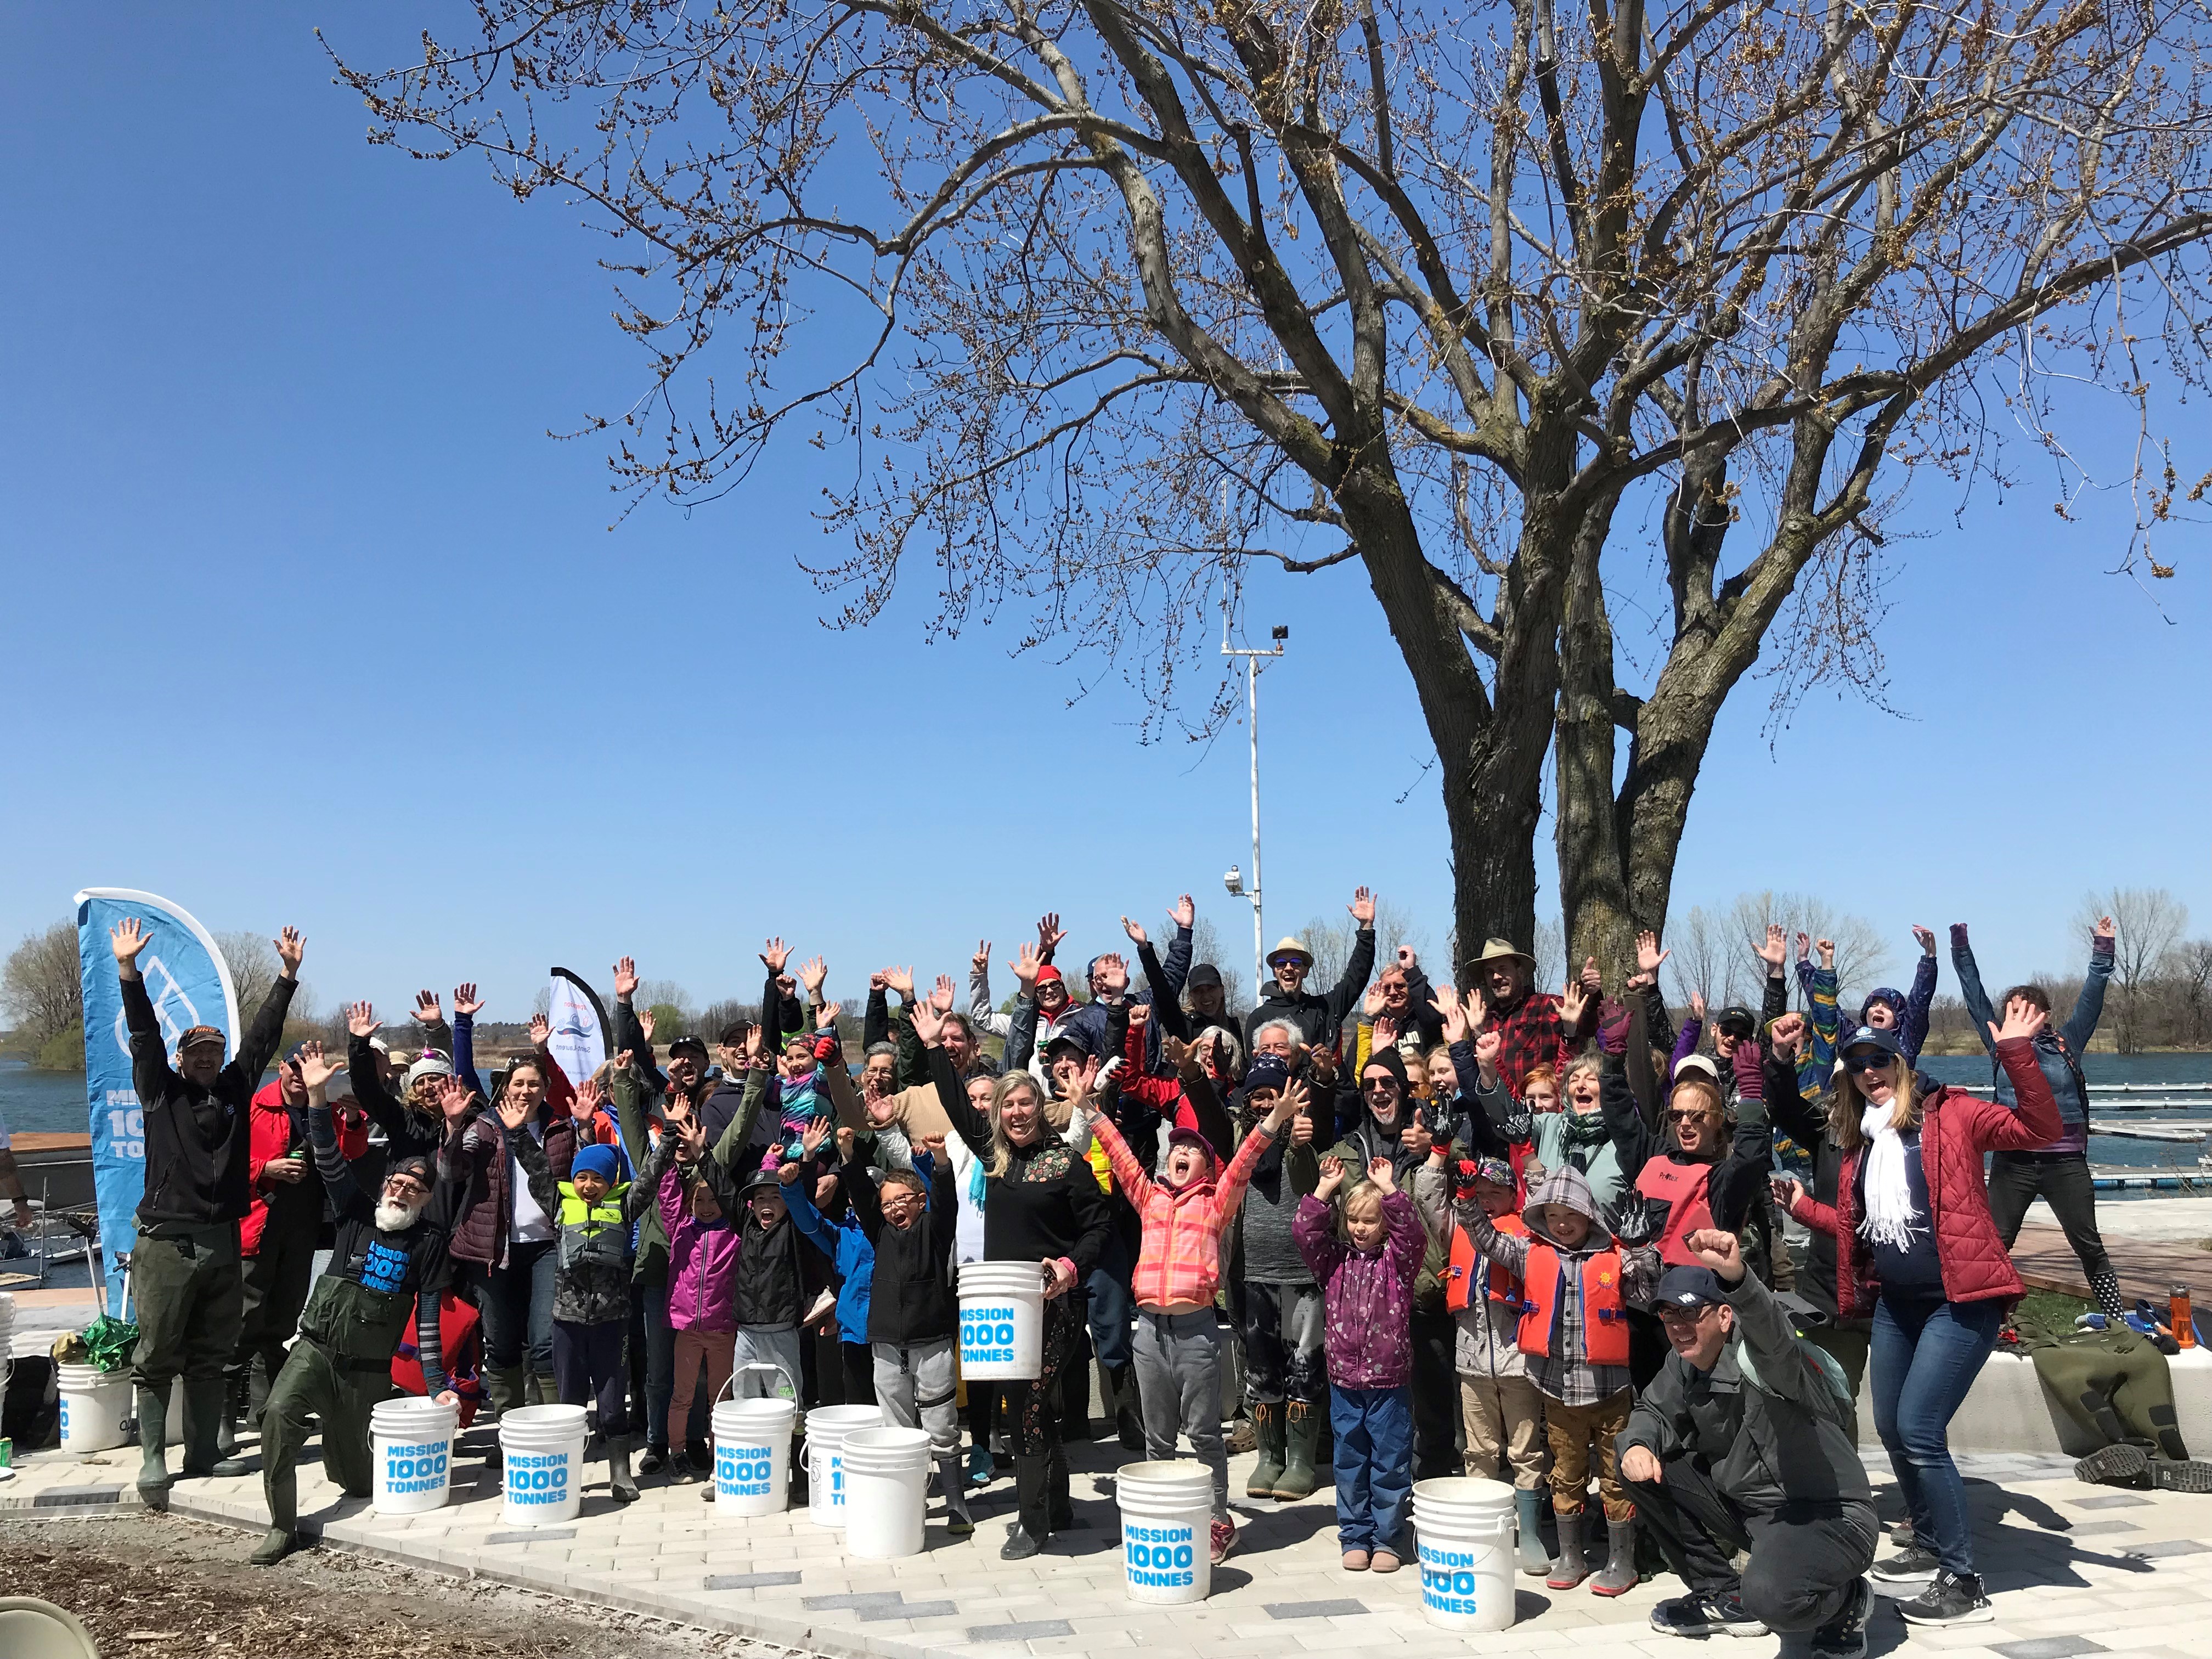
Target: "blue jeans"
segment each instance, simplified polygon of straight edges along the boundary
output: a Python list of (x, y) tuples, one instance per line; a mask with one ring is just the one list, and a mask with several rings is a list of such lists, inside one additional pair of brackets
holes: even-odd
[(1408, 1511), (1413, 1479), (1413, 1420), (1410, 1388), (1351, 1389), (1330, 1387), (1340, 1547), (1345, 1551), (1383, 1549), (1400, 1554), (1400, 1541)]
[(508, 1266), (478, 1270), (477, 1303), (480, 1312), (488, 1365), (504, 1370), (526, 1364), (531, 1373), (546, 1377), (554, 1374), (552, 1334), (557, 1245), (550, 1241), (508, 1245)]
[(1132, 1323), (1135, 1310), (1131, 1284), (1133, 1267), (1118, 1235), (1110, 1235), (1100, 1264), (1084, 1281), (1088, 1301), (1087, 1322), (1097, 1364), (1112, 1370), (1131, 1364), (1133, 1358)]
[[(632, 1295), (641, 1301), (646, 1354), (646, 1396), (648, 1443), (663, 1450), (675, 1381), (674, 1334), (669, 1324), (666, 1287), (633, 1284)], [(702, 1414), (696, 1392), (691, 1421), (697, 1424)], [(702, 1430), (698, 1438), (707, 1438)]]
[(1920, 1546), (1933, 1549), (1943, 1567), (1960, 1575), (1974, 1574), (1971, 1522), (1962, 1479), (1948, 1449), (1948, 1425), (1995, 1346), (2005, 1308), (2001, 1299), (1958, 1302), (1895, 1299), (1884, 1296), (1878, 1302), (1872, 1322), (1870, 1346), (1871, 1395), (1875, 1431), (1890, 1457)]

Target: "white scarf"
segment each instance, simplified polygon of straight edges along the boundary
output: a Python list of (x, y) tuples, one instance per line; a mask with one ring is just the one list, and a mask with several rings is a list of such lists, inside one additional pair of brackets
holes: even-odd
[(1906, 1170), (1906, 1148), (1892, 1123), (1893, 1103), (1879, 1106), (1867, 1103), (1863, 1111), (1861, 1128), (1867, 1145), (1864, 1164), (1865, 1213), (1859, 1230), (1869, 1241), (1902, 1251), (1909, 1249), (1917, 1218)]

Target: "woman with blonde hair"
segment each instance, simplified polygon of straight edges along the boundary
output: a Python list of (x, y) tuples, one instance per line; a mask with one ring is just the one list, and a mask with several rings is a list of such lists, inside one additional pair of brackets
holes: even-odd
[(1794, 1217), (1836, 1239), (1838, 1311), (1846, 1316), (1871, 1310), (1871, 1393), (1876, 1431), (1889, 1454), (1914, 1526), (1914, 1544), (1872, 1570), (1875, 1578), (1893, 1583), (1926, 1582), (1919, 1595), (1898, 1606), (1912, 1624), (1982, 1623), (1994, 1617), (1974, 1565), (1971, 1517), (1960, 1474), (1948, 1449), (1948, 1425), (1995, 1345), (2004, 1316), (2025, 1292), (1990, 1214), (1984, 1176), (1984, 1153), (2043, 1146), (2061, 1133), (2060, 1115), (2033, 1046), (2047, 1015), (2025, 999), (2008, 1000), (2002, 1028), (1990, 1022), (1995, 1053), (2016, 1091), (2019, 1111), (1914, 1076), (1893, 1030), (1862, 1025), (1845, 1036), (1826, 1129), (1843, 1155), (1833, 1206), (1817, 1202), (1795, 1180), (1777, 1183)]
[[(983, 1169), (983, 1260), (1036, 1261), (1044, 1281), (1042, 1364), (1038, 1377), (998, 1385), (1014, 1453), (1019, 1517), (1001, 1549), (1002, 1559), (1023, 1559), (1038, 1553), (1051, 1533), (1073, 1522), (1056, 1400), (1060, 1369), (1075, 1345), (1079, 1325), (1065, 1297), (1099, 1261), (1111, 1223), (1107, 1201), (1086, 1159), (1053, 1127), (1041, 1085), (1024, 1071), (1011, 1070), (994, 1085), (988, 1110), (978, 1111), (941, 1046), (945, 1017), (923, 999), (909, 1011), (940, 1102), (952, 1130)], [(1093, 1071), (1086, 1067), (1072, 1085), (1076, 1127)]]

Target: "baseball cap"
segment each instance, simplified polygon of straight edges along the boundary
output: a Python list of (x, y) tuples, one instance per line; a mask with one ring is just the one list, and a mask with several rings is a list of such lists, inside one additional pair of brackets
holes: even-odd
[(1662, 1310), (1669, 1308), (1691, 1310), (1727, 1303), (1727, 1291), (1717, 1273), (1707, 1266), (1686, 1264), (1670, 1267), (1659, 1280), (1654, 1293), (1654, 1307)]
[(1718, 1068), (1713, 1060), (1705, 1054), (1694, 1053), (1685, 1056), (1674, 1065), (1672, 1075), (1678, 1082), (1687, 1073), (1701, 1074), (1717, 1084), (1720, 1081)]
[(1901, 1046), (1897, 1034), (1893, 1030), (1861, 1024), (1838, 1043), (1837, 1052), (1839, 1057), (1855, 1048), (1875, 1047), (1893, 1058), (1901, 1055)]
[(669, 1054), (672, 1059), (679, 1052), (690, 1052), (702, 1066), (709, 1060), (709, 1051), (704, 1038), (697, 1035), (687, 1034), (675, 1038), (669, 1046)]
[(1193, 1127), (1178, 1125), (1169, 1129), (1166, 1137), (1166, 1144), (1170, 1146), (1178, 1144), (1188, 1144), (1203, 1152), (1211, 1162), (1218, 1162), (1212, 1143), (1203, 1133)]
[(204, 1024), (198, 1024), (186, 1029), (179, 1036), (177, 1047), (179, 1054), (186, 1048), (203, 1043), (212, 1043), (219, 1047), (227, 1048), (228, 1041), (226, 1035), (220, 1028)]
[(1199, 963), (1191, 969), (1185, 981), (1186, 988), (1222, 988), (1224, 982), (1218, 968), (1211, 963)]
[(1748, 1037), (1757, 1029), (1757, 1019), (1751, 1011), (1739, 1005), (1732, 1005), (1720, 1010), (1715, 1018), (1716, 1029), (1740, 1037)]

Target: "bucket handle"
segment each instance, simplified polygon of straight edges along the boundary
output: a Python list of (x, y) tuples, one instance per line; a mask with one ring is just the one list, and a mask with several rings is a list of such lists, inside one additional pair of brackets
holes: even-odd
[(734, 1368), (710, 1405), (720, 1405), (726, 1394), (735, 1401), (735, 1396), (730, 1394), (740, 1376), (749, 1372), (764, 1370), (775, 1372), (791, 1390), (791, 1399), (795, 1403), (799, 1399), (800, 1391), (787, 1369), (773, 1361), (757, 1361)]

